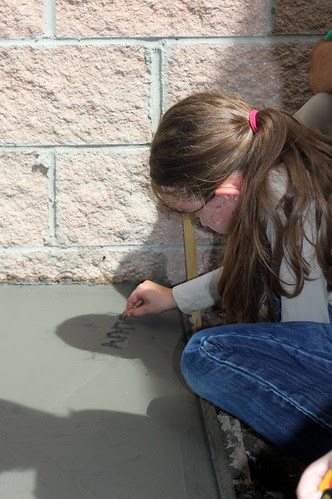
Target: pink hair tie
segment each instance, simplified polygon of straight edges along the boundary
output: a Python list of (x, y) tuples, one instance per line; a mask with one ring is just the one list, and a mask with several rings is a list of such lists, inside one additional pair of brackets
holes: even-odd
[(256, 133), (258, 129), (258, 127), (256, 119), (256, 115), (257, 115), (259, 111), (257, 110), (252, 110), (249, 115), (249, 123), (251, 128), (254, 133)]

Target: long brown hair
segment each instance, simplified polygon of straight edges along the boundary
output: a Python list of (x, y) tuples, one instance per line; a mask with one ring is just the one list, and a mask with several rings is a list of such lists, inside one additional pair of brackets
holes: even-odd
[[(332, 290), (332, 217), (331, 210), (332, 188), (332, 139), (301, 124), (288, 113), (269, 108), (259, 111), (256, 117), (259, 127), (255, 135), (249, 126), (248, 117), (252, 107), (242, 99), (214, 93), (207, 92), (192, 95), (181, 101), (167, 111), (161, 120), (151, 146), (150, 171), (154, 191), (162, 201), (165, 196), (165, 188), (172, 188), (177, 195), (187, 199), (199, 199), (206, 203), (223, 181), (236, 171), (242, 171), (243, 183), (240, 203), (231, 220), (226, 244), (223, 253), (223, 269), (219, 284), (219, 291), (224, 308), (237, 320), (243, 322), (255, 322), (261, 314), (267, 320), (274, 320), (273, 293), (291, 298), (299, 294), (310, 272), (309, 264), (302, 255), (302, 243), (310, 236), (305, 228), (307, 218), (313, 213), (314, 235), (311, 242), (315, 247), (318, 262), (328, 283), (328, 289)], [(290, 292), (279, 278), (280, 265), (284, 257), (295, 277), (295, 284)], [(275, 182), (280, 182), (281, 193), (275, 193)], [(267, 235), (270, 230), (273, 235), (273, 248)]]

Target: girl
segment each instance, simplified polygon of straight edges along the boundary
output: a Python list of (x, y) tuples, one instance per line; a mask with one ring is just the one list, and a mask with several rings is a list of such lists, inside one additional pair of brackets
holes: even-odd
[(169, 289), (148, 281), (139, 285), (129, 297), (125, 313), (129, 316), (157, 313), (177, 307), (186, 314), (220, 303), (238, 323), (203, 330), (193, 336), (183, 352), (181, 367), (186, 381), (197, 394), (248, 423), (255, 430), (304, 461), (311, 461), (330, 449), (332, 438), (331, 362), (332, 358), (332, 212), (332, 137), (332, 95), (325, 93), (316, 94), (294, 117), (271, 108), (253, 110), (244, 100), (215, 93), (199, 93), (182, 100), (166, 112), (160, 123), (151, 147), (150, 168), (153, 189), (158, 198), (173, 211), (195, 214), (202, 224), (219, 233), (228, 234), (220, 269)]

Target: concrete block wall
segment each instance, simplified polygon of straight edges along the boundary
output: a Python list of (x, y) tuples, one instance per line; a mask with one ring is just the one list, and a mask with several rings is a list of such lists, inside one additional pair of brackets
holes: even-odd
[[(181, 220), (156, 206), (149, 187), (148, 158), (149, 144), (162, 112), (177, 100), (194, 91), (213, 89), (242, 95), (257, 107), (272, 105), (294, 111), (310, 96), (307, 76), (311, 47), (331, 26), (332, 4), (329, 0), (114, 0), (1, 0), (0, 8), (0, 282), (56, 281), (65, 280), (100, 282), (151, 279), (175, 283), (185, 279)], [(197, 227), (199, 270), (204, 272), (216, 259), (221, 241), (208, 231)]]

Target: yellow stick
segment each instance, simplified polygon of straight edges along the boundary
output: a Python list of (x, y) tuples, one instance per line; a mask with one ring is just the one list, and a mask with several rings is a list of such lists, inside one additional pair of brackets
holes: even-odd
[[(182, 216), (182, 220), (184, 243), (185, 255), (186, 271), (187, 279), (191, 279), (197, 276), (197, 255), (196, 248), (195, 227), (194, 218), (188, 215), (184, 214)], [(202, 328), (202, 320), (200, 311), (194, 311), (192, 315), (194, 327), (194, 332), (196, 332)]]

